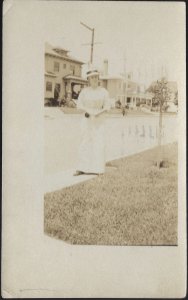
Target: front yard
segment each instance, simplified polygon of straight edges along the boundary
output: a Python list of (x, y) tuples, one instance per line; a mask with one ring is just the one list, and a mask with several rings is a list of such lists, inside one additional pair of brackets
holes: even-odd
[(176, 143), (163, 146), (165, 158), (169, 161), (166, 168), (158, 169), (153, 165), (156, 159), (157, 149), (148, 150), (138, 154), (110, 162), (116, 169), (83, 183), (78, 184), (55, 192), (46, 194), (44, 201), (44, 231), (49, 236), (61, 239), (71, 244), (100, 245), (177, 245), (177, 217), (178, 213), (177, 174), (177, 145)]

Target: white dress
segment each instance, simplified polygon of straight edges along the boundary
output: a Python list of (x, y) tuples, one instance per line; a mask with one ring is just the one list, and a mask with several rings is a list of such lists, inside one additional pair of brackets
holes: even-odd
[[(105, 125), (104, 127), (105, 119), (105, 114), (103, 113), (97, 116), (95, 116), (96, 113), (100, 113), (103, 109), (108, 110), (110, 109), (110, 104), (109, 95), (106, 89), (101, 87), (94, 88), (88, 87), (82, 90), (80, 94), (78, 99), (77, 108), (84, 110), (81, 129), (82, 139), (81, 144), (79, 150), (79, 160), (77, 170), (82, 171), (86, 173), (104, 173), (105, 169)], [(89, 118), (85, 118), (85, 112), (89, 112), (90, 116)]]

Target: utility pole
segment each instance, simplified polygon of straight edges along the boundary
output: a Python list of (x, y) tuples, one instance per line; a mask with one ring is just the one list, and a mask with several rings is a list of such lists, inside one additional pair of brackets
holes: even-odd
[(91, 52), (90, 61), (92, 65), (93, 62), (93, 54), (94, 40), (94, 27), (92, 30), (92, 35), (91, 48)]
[(122, 156), (125, 155), (125, 145), (126, 147), (125, 138), (125, 130), (127, 126), (127, 118), (125, 118), (127, 113), (126, 109), (127, 99), (127, 85), (126, 62), (126, 52), (124, 53), (123, 66), (123, 95), (119, 96), (121, 97), (122, 115), (123, 115), (122, 122), (122, 152)]
[(90, 43), (91, 47), (90, 60), (91, 65), (93, 62), (93, 54), (94, 40), (94, 31), (95, 29), (90, 27), (82, 22), (79, 23), (82, 25), (91, 31), (92, 31), (92, 35), (91, 44)]
[(163, 131), (163, 123), (162, 125), (163, 117), (163, 105), (167, 99), (168, 97), (167, 81), (166, 80), (163, 76), (160, 81), (157, 81), (157, 88), (156, 90), (157, 94), (157, 98), (159, 102), (159, 127), (158, 144), (158, 153), (157, 166), (158, 168), (162, 167), (163, 159), (162, 141)]
[(82, 44), (85, 45), (89, 45), (91, 46), (90, 59), (90, 64), (94, 63), (93, 62), (93, 54), (94, 44), (102, 44), (100, 43), (94, 43), (94, 35), (95, 29), (90, 27), (82, 22), (79, 23), (82, 25), (92, 32), (92, 36), (91, 43)]
[(123, 107), (123, 114), (124, 116), (126, 112), (125, 107), (127, 103), (127, 76), (126, 72), (127, 74), (126, 57), (126, 51), (124, 54), (124, 83), (123, 81), (124, 92)]

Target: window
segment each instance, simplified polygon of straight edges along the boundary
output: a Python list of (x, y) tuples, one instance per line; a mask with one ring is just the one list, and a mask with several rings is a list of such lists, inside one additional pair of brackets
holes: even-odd
[(56, 99), (56, 101), (59, 97), (61, 87), (60, 84), (56, 83), (55, 85), (54, 94), (54, 99)]
[(52, 91), (52, 82), (47, 81), (46, 84), (46, 91)]
[(59, 68), (60, 66), (59, 62), (54, 62), (54, 72), (59, 72)]
[(70, 65), (70, 71), (71, 69), (73, 76), (75, 73), (75, 66), (74, 65)]
[(63, 67), (65, 70), (66, 68), (66, 64), (64, 62)]

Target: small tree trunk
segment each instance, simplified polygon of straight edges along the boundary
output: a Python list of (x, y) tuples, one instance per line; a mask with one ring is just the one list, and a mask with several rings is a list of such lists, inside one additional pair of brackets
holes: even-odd
[(160, 101), (160, 105), (159, 120), (159, 128), (158, 143), (158, 154), (157, 163), (157, 167), (159, 168), (161, 167), (162, 159), (162, 149), (161, 145), (162, 137), (162, 104)]

